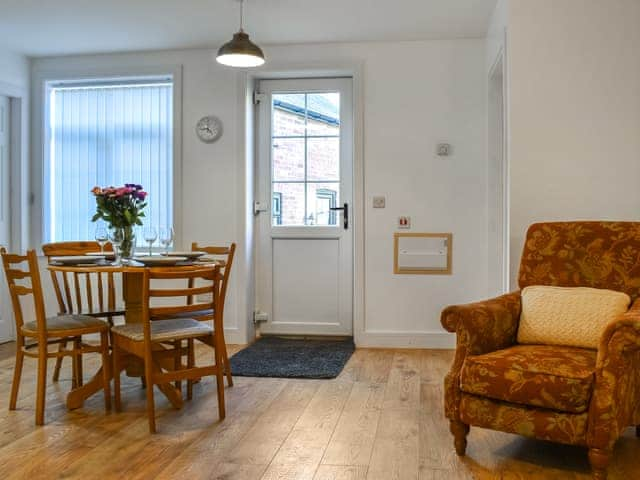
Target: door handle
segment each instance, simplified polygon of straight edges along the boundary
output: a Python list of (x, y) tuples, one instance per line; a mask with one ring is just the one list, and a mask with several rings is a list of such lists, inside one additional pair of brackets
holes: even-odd
[(332, 211), (343, 211), (343, 215), (344, 229), (348, 229), (349, 223), (349, 217), (348, 213), (349, 211), (348, 204), (344, 202), (343, 207), (330, 207), (331, 212)]

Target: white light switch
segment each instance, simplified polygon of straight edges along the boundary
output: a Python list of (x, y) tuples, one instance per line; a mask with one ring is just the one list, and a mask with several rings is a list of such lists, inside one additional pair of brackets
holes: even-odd
[(385, 208), (385, 206), (386, 200), (384, 196), (374, 196), (373, 199), (373, 208)]

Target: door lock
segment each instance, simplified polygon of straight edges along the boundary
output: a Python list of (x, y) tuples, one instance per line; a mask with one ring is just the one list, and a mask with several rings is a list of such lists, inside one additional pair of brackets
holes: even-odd
[(343, 211), (343, 220), (344, 230), (348, 229), (349, 223), (349, 217), (348, 213), (349, 211), (348, 204), (344, 202), (343, 207), (330, 207), (331, 212), (332, 211)]

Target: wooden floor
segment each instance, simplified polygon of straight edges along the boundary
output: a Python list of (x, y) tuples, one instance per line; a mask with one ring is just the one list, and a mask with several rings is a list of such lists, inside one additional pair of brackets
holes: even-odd
[[(292, 380), (237, 377), (235, 386), (227, 389), (227, 419), (220, 423), (217, 419), (216, 395), (213, 379), (206, 379), (195, 388), (194, 399), (181, 410), (172, 409), (160, 394), (156, 396), (159, 434), (148, 434), (144, 393), (137, 378), (123, 381), (123, 414), (104, 414), (102, 396), (96, 395), (81, 409), (69, 412), (64, 407), (65, 394), (70, 385), (70, 369), (66, 363), (59, 384), (49, 383), (45, 427), (34, 427), (34, 361), (26, 360), (17, 412), (7, 410), (13, 363), (13, 344), (0, 346), (0, 477), (4, 479), (72, 478), (193, 479), (285, 479), (344, 480), (361, 479), (382, 480), (405, 479), (590, 479), (585, 449), (558, 445), (475, 428), (471, 428), (467, 458), (457, 459), (442, 411), (442, 379), (449, 366), (453, 352), (421, 350), (357, 350), (337, 380)], [(616, 447), (610, 479), (640, 479), (640, 443), (629, 429)], [(97, 359), (87, 358), (85, 372), (95, 369)]]

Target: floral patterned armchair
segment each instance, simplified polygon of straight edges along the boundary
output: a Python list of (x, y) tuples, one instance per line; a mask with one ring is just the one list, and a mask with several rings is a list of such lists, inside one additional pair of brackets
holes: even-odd
[[(605, 328), (597, 350), (572, 347), (517, 344), (516, 339), (521, 306), (520, 292), (513, 292), (490, 300), (464, 305), (447, 307), (442, 313), (441, 324), (457, 337), (456, 355), (451, 370), (445, 380), (445, 414), (449, 420), (457, 454), (465, 455), (467, 433), (471, 425), (563, 443), (588, 447), (595, 479), (605, 479), (615, 442), (623, 430), (632, 425), (640, 425), (640, 281), (640, 222), (557, 222), (533, 224), (528, 230), (519, 272), (519, 288), (531, 285), (582, 286), (626, 292), (632, 299), (632, 307)], [(636, 427), (636, 434), (640, 437), (640, 427)]]

